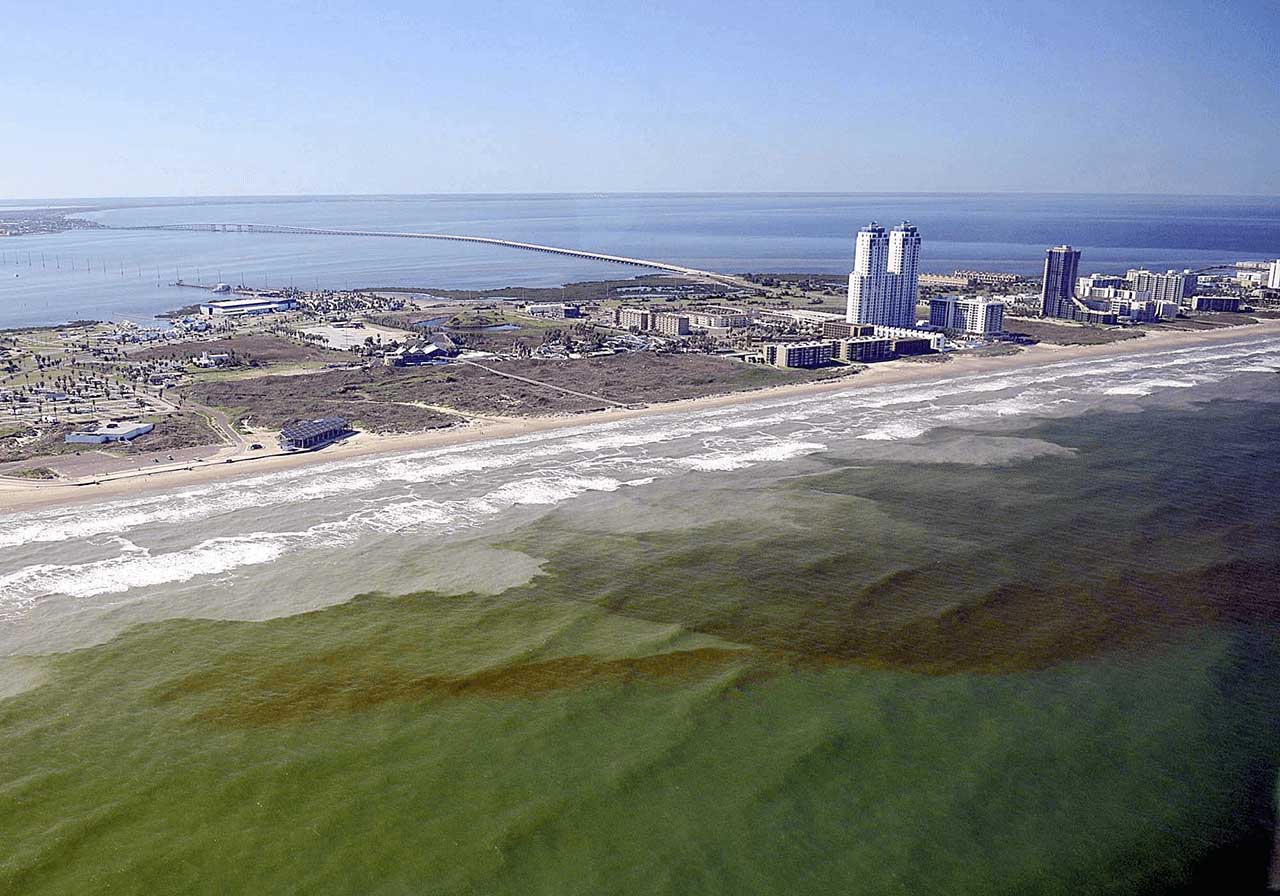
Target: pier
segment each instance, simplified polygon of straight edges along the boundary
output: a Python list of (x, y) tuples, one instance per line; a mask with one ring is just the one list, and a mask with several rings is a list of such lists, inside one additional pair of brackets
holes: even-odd
[(487, 237), (455, 234), (313, 228), (283, 225), (244, 223), (181, 223), (177, 224), (139, 225), (126, 226), (112, 225), (103, 229), (134, 231), (185, 231), (231, 233), (280, 234), (441, 240), (489, 245), (657, 270), (697, 279), (746, 288), (755, 289), (755, 285), (740, 277), (652, 260), (607, 254), (579, 249), (551, 246)]

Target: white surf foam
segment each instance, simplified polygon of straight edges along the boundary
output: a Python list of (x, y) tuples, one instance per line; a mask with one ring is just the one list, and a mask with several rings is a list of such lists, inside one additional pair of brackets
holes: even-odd
[(1193, 380), (1181, 380), (1155, 379), (1153, 380), (1145, 380), (1137, 383), (1114, 386), (1104, 390), (1104, 394), (1118, 396), (1146, 396), (1152, 394), (1156, 389), (1165, 388), (1175, 388), (1182, 389), (1195, 387), (1198, 383)]

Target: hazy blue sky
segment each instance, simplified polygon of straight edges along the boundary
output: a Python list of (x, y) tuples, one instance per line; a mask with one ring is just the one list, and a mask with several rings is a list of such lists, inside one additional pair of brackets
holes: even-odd
[(1044, 2), (728, 3), (602, 2), (292, 3), (20, 3), (0, 2), (0, 197), (310, 193), (689, 190), (964, 191), (968, 190), (1280, 193), (1280, 2)]

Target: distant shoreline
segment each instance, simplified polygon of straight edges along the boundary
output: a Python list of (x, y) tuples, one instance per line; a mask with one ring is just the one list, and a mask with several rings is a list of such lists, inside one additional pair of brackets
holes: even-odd
[(696, 412), (720, 407), (902, 383), (943, 381), (971, 375), (1026, 369), (1057, 362), (1089, 358), (1105, 358), (1232, 341), (1262, 335), (1280, 334), (1280, 319), (1208, 331), (1149, 332), (1145, 338), (1100, 345), (1054, 346), (1040, 343), (1016, 354), (996, 356), (958, 356), (941, 365), (899, 360), (872, 365), (855, 376), (666, 402), (639, 407), (537, 417), (492, 419), (433, 431), (385, 435), (361, 433), (321, 451), (236, 458), (229, 464), (225, 455), (171, 469), (129, 471), (79, 483), (0, 480), (0, 514), (60, 505), (86, 504), (109, 499), (140, 495), (359, 458), (426, 450), (643, 417)]

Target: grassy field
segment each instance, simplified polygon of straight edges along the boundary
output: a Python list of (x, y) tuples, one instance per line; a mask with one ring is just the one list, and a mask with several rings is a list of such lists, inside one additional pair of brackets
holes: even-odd
[(1219, 312), (1191, 318), (1182, 318), (1175, 320), (1145, 325), (1148, 329), (1159, 330), (1209, 330), (1255, 323), (1259, 319), (1260, 315), (1252, 313), (1241, 313)]
[(693, 287), (697, 292), (709, 295), (720, 295), (730, 291), (727, 287), (706, 283), (674, 275), (653, 274), (624, 279), (575, 282), (559, 287), (542, 288), (513, 286), (487, 290), (441, 289), (429, 287), (366, 287), (366, 291), (390, 295), (402, 295), (429, 296), (445, 300), (473, 302), (491, 300), (541, 302), (582, 302), (615, 299), (631, 295), (637, 287), (648, 287), (656, 291)]
[(1141, 330), (1131, 329), (1115, 329), (1020, 319), (1006, 319), (1005, 326), (1006, 334), (1023, 336), (1038, 342), (1056, 345), (1084, 345), (1107, 344), (1141, 337), (1145, 334)]
[(20, 461), (29, 458), (75, 454), (90, 451), (102, 452), (116, 456), (124, 456), (154, 451), (170, 451), (183, 448), (221, 443), (222, 439), (203, 416), (193, 413), (179, 413), (166, 415), (146, 415), (135, 419), (156, 424), (154, 430), (127, 443), (86, 444), (80, 443), (67, 443), (64, 438), (67, 433), (87, 427), (84, 423), (61, 423), (39, 428), (26, 427), (0, 435), (0, 462)]
[(463, 415), (522, 416), (582, 412), (607, 407), (610, 401), (631, 404), (648, 403), (747, 390), (849, 374), (853, 369), (841, 368), (819, 371), (788, 371), (747, 365), (727, 359), (701, 355), (661, 355), (638, 353), (568, 361), (532, 360), (494, 364), (494, 369), (598, 397), (602, 400), (566, 394), (553, 388), (513, 380), (477, 367), (462, 364), (402, 369), (380, 367), (357, 370), (333, 370), (300, 377), (264, 376), (244, 380), (197, 383), (190, 388), (191, 398), (204, 404), (228, 409), (236, 421), (247, 420), (251, 426), (274, 428), (300, 418), (334, 415), (345, 417), (365, 429), (390, 432), (423, 430), (456, 423), (457, 416), (433, 410), (433, 406), (451, 409)]
[(286, 337), (264, 334), (249, 334), (207, 341), (191, 342), (148, 348), (132, 356), (139, 360), (184, 360), (191, 357), (198, 357), (203, 353), (216, 354), (223, 353), (232, 354), (239, 363), (247, 365), (266, 365), (283, 363), (312, 362), (340, 363), (349, 359), (349, 355), (312, 345), (302, 343)]
[(13, 478), (44, 481), (57, 479), (59, 474), (47, 467), (33, 467), (14, 471), (4, 475)]

